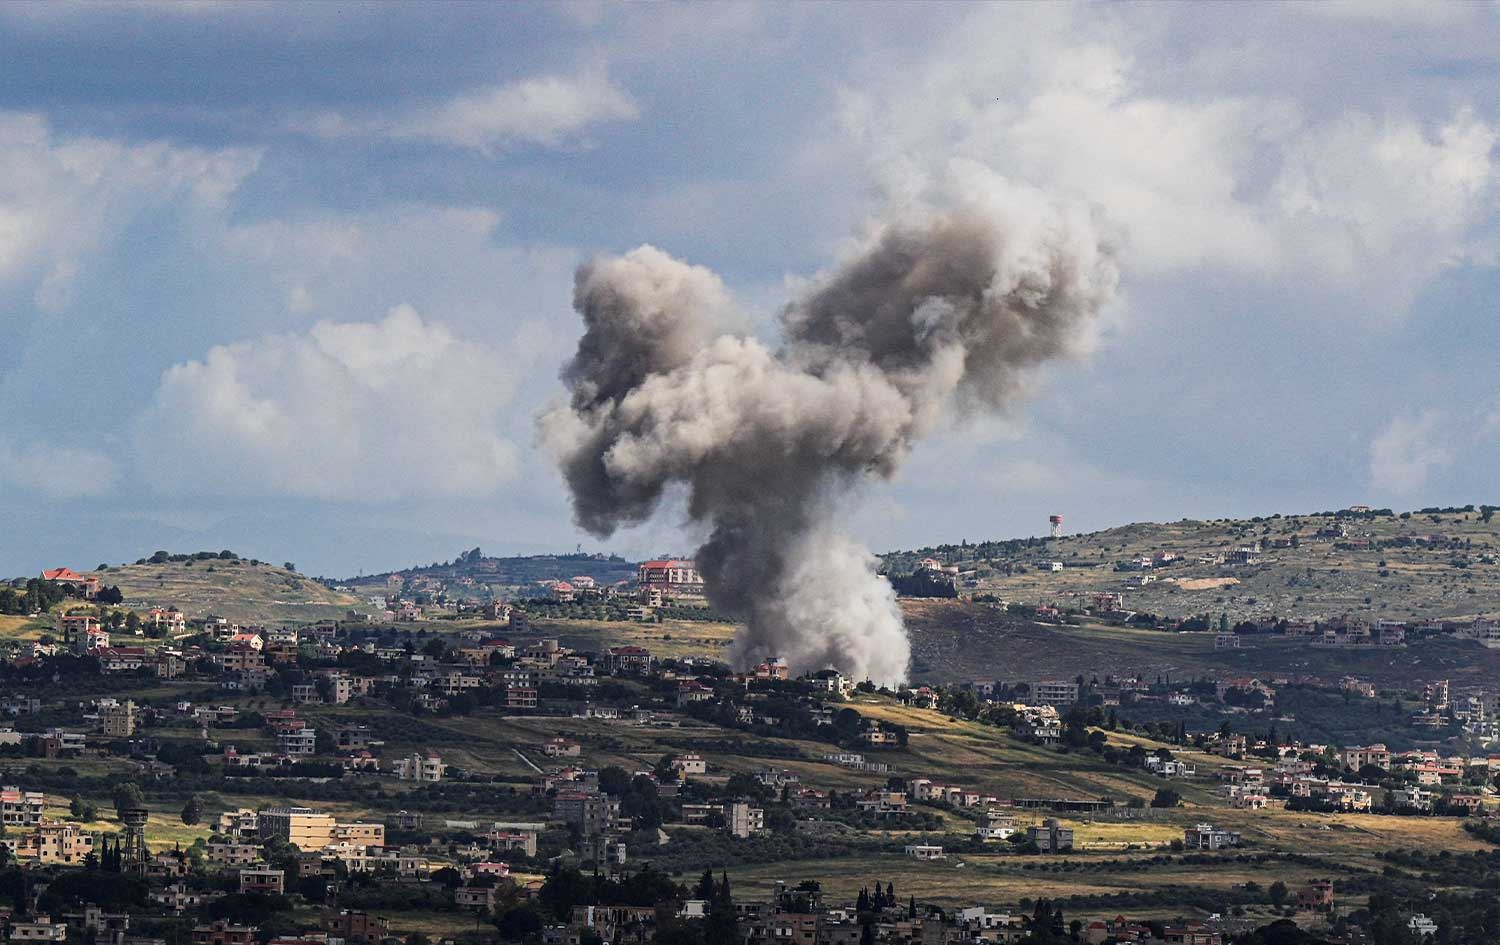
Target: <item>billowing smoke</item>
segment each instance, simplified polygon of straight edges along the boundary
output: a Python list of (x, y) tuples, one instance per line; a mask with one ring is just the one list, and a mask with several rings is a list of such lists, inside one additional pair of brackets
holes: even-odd
[[(650, 517), (672, 485), (685, 487), (687, 513), (709, 536), (695, 556), (713, 606), (747, 622), (734, 654), (744, 662), (782, 655), (797, 672), (832, 666), (856, 677), (892, 684), (905, 679), (911, 650), (891, 586), (876, 573), (876, 558), (837, 529), (841, 499), (864, 478), (892, 476), (914, 443), (954, 412), (1002, 408), (1019, 391), (1029, 367), (1076, 350), (1117, 283), (1112, 244), (1086, 209), (1054, 205), (1037, 193), (990, 179), (971, 181), (963, 199), (908, 210), (872, 225), (870, 235), (835, 268), (816, 279), (782, 311), (780, 349), (723, 327), (734, 317), (728, 294), (713, 272), (685, 264), (650, 246), (592, 261), (577, 272), (574, 304), (587, 326), (576, 355), (563, 373), (572, 399), (542, 415), (541, 428), (568, 481), (578, 524), (600, 538)], [(954, 496), (963, 494), (962, 472), (955, 472)]]

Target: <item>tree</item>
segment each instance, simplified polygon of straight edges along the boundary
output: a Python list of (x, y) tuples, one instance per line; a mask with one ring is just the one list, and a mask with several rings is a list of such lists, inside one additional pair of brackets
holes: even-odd
[(1176, 791), (1172, 789), (1163, 787), (1158, 789), (1150, 803), (1151, 808), (1174, 808), (1180, 805), (1181, 799), (1180, 794)]
[(181, 820), (186, 825), (195, 825), (200, 822), (202, 814), (202, 806), (196, 794), (192, 794), (188, 799), (181, 812)]
[(1268, 890), (1268, 896), (1271, 903), (1275, 906), (1280, 907), (1286, 900), (1288, 893), (1287, 885), (1282, 881), (1278, 880), (1271, 884)]
[(295, 573), (297, 570), (295, 563), (290, 561), (286, 561), (283, 565), (284, 570)]
[(117, 814), (127, 809), (144, 806), (144, 794), (140, 786), (132, 782), (127, 781), (116, 784), (112, 792), (112, 797)]

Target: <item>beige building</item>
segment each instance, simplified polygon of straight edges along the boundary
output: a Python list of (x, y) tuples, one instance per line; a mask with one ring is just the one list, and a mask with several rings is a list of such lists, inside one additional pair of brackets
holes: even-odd
[(108, 738), (128, 738), (134, 735), (136, 723), (136, 713), (133, 701), (127, 700), (116, 705), (105, 707), (99, 712), (104, 736)]
[(367, 846), (385, 846), (385, 827), (384, 823), (362, 822), (352, 823), (335, 823), (332, 833), (332, 842), (353, 844)]
[(425, 754), (414, 754), (408, 758), (396, 759), (393, 764), (393, 772), (402, 780), (409, 780), (425, 782), (440, 782), (445, 774), (447, 766), (443, 763), (439, 755), (433, 751)]
[(307, 808), (275, 808), (260, 811), (257, 818), (259, 835), (262, 841), (277, 836), (304, 851), (320, 850), (332, 842), (335, 820), (332, 815), (315, 812)]
[(81, 865), (87, 855), (93, 848), (93, 836), (83, 832), (76, 823), (44, 823), (35, 830), (38, 863), (45, 864)]

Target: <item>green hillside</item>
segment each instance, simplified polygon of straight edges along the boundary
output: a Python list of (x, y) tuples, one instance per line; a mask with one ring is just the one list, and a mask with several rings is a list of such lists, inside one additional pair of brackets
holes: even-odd
[[(1052, 538), (942, 546), (886, 555), (886, 568), (893, 574), (909, 573), (924, 556), (960, 568), (959, 593), (992, 594), (1009, 602), (1092, 608), (1095, 594), (1121, 593), (1126, 610), (1178, 617), (1227, 614), (1232, 622), (1269, 616), (1319, 618), (1349, 615), (1365, 619), (1436, 620), (1500, 615), (1500, 521), (1490, 515), (1491, 508), (1472, 507), (1411, 512), (1327, 513), (1247, 519), (1133, 524), (1097, 532)], [(1254, 547), (1260, 544), (1255, 563), (1232, 563), (1235, 550)], [(1144, 556), (1157, 559), (1149, 570), (1127, 570), (1131, 561)], [(1061, 562), (1063, 570), (1051, 571), (1045, 562)], [(1161, 562), (1163, 552), (1176, 558)]]
[(94, 573), (105, 585), (117, 585), (125, 597), (124, 605), (136, 610), (174, 606), (192, 619), (214, 614), (239, 622), (270, 623), (285, 621), (308, 621), (340, 617), (361, 603), (360, 598), (333, 590), (301, 574), (264, 563), (257, 564), (244, 560), (211, 559), (125, 565)]

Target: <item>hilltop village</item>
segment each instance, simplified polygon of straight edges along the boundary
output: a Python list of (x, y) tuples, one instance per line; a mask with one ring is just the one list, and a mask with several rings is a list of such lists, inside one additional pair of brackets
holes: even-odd
[[(886, 690), (828, 669), (797, 674), (779, 657), (743, 669), (730, 666), (691, 560), (663, 557), (607, 583), (588, 573), (535, 579), (505, 601), (455, 564), (332, 587), (360, 602), (339, 619), (265, 625), (192, 612), (111, 584), (110, 570), (51, 569), (4, 590), (0, 609), (17, 614), (0, 669), (1, 886), (9, 890), (8, 939), (146, 945), (317, 945), (401, 941), (820, 943), (1386, 941), (1473, 940), (1496, 919), (1485, 891), (1496, 879), (1497, 691), (1470, 683), (1225, 669), (1182, 674), (1096, 671), (957, 678)], [(1271, 637), (1337, 650), (1360, 647), (1420, 652), (1430, 638), (1486, 654), (1489, 624), (1378, 622), (1358, 644), (1358, 620), (1282, 620), (1267, 626), (1213, 624), (1187, 633), (1227, 660)], [(975, 600), (1043, 632), (1069, 630), (1081, 618), (1130, 632), (1117, 591), (1075, 610)], [(164, 555), (138, 567), (258, 569), (235, 555)], [(909, 573), (935, 585), (963, 580), (931, 555)], [(1446, 875), (1437, 899), (1429, 876)]]

